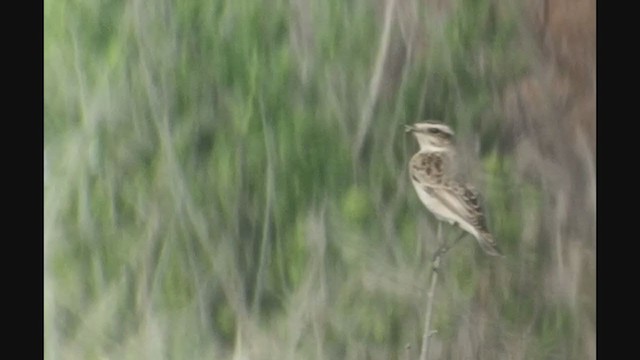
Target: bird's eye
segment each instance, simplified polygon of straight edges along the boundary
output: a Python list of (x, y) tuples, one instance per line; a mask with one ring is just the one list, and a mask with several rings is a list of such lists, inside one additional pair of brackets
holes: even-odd
[(428, 131), (429, 132), (433, 134), (437, 134), (440, 133), (440, 130), (436, 128), (429, 128)]

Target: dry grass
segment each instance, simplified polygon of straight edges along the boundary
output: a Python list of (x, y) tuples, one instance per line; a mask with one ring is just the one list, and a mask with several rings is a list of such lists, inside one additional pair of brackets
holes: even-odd
[[(500, 263), (486, 257), (470, 239), (447, 254), (434, 304), (431, 357), (446, 359), (595, 359), (595, 1), (397, 1), (357, 2), (303, 0), (179, 2), (46, 1), (45, 6), (45, 342), (45, 358), (415, 359), (419, 355), (431, 254), (435, 249), (434, 222), (408, 187), (406, 163), (415, 145), (402, 135), (401, 125), (425, 118), (440, 118), (455, 127), (464, 159), (462, 168), (484, 193), (491, 226), (508, 258)], [(458, 234), (445, 227), (445, 237)]]

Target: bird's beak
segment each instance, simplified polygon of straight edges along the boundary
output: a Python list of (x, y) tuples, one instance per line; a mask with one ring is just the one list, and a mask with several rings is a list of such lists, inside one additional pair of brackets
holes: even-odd
[(415, 131), (416, 129), (412, 126), (408, 125), (404, 125), (405, 129), (405, 133), (409, 133)]

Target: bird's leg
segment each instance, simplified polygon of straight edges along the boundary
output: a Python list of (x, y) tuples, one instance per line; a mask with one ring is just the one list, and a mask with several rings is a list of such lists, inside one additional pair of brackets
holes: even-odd
[[(431, 261), (435, 263), (436, 259), (442, 254), (442, 250), (447, 247), (446, 246), (446, 241), (447, 240), (443, 239), (441, 230), (442, 226), (442, 222), (438, 220), (436, 234), (437, 239), (440, 244), (439, 248), (436, 250)], [(434, 265), (434, 270), (437, 270), (435, 266)]]
[[(447, 240), (442, 240), (441, 243), (440, 247), (436, 250), (433, 256), (432, 261), (434, 261), (439, 257), (445, 254), (459, 242), (467, 233), (463, 230), (462, 231), (460, 235), (460, 236), (455, 239), (449, 246), (446, 241)], [(440, 239), (440, 225), (439, 223), (438, 230), (438, 236)]]
[(438, 248), (434, 253), (433, 258), (432, 256), (432, 261), (435, 261), (437, 257), (438, 257), (443, 254), (443, 250), (447, 248), (447, 240), (442, 237), (442, 233), (441, 228), (443, 223), (439, 221), (437, 225), (437, 229), (436, 236), (439, 244), (440, 244)]
[(443, 255), (456, 245), (462, 238), (464, 238), (467, 233), (463, 230), (462, 229), (460, 236), (455, 239), (449, 246), (444, 245), (440, 254), (441, 255)]

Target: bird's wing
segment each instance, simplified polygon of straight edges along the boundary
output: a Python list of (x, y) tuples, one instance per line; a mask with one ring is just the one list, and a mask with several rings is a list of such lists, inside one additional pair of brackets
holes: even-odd
[(453, 181), (449, 181), (439, 186), (425, 185), (425, 190), (438, 199), (441, 203), (470, 224), (478, 231), (476, 238), (484, 251), (488, 254), (494, 256), (502, 256), (502, 253), (493, 237), (487, 227), (483, 209), (480, 203), (479, 194), (474, 188), (469, 185), (458, 183)]
[(475, 227), (482, 230), (486, 230), (486, 226), (483, 214), (483, 210), (479, 198), (479, 194), (472, 186), (456, 181), (451, 178), (451, 172), (450, 165), (446, 157), (441, 154), (435, 153), (419, 153), (412, 158), (410, 164), (410, 170), (412, 179), (423, 187), (423, 189), (438, 199), (453, 212), (470, 223)]
[(434, 186), (426, 185), (433, 196), (437, 198), (453, 212), (471, 224), (475, 228), (481, 231), (487, 231), (487, 228), (483, 209), (480, 201), (479, 194), (472, 186), (451, 180), (445, 180), (442, 185)]
[(478, 230), (480, 244), (485, 251), (493, 256), (501, 254), (493, 237), (488, 230), (478, 191), (470, 185), (454, 180), (450, 176), (450, 170), (445, 158), (437, 154), (428, 153), (415, 155), (410, 162), (410, 172), (413, 180), (432, 196), (438, 199), (440, 203), (462, 219)]

